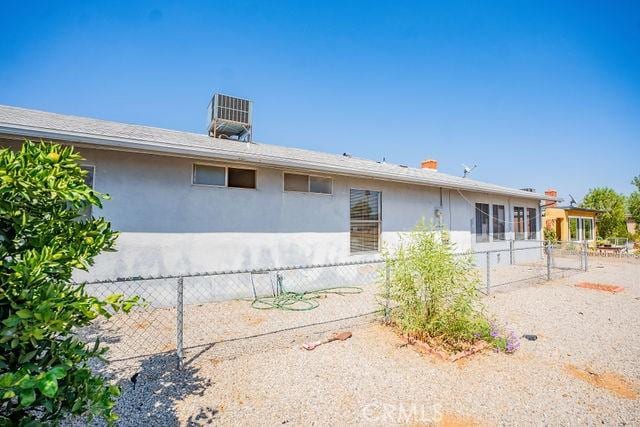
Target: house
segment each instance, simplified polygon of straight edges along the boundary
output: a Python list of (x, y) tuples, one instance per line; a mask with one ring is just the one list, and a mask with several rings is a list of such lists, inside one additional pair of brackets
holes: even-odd
[[(382, 247), (396, 245), (402, 233), (410, 231), (422, 219), (436, 227), (448, 231), (458, 251), (508, 248), (511, 240), (517, 245), (538, 245), (541, 238), (540, 204), (542, 200), (555, 201), (556, 197), (486, 183), (438, 172), (436, 161), (426, 161), (418, 168), (302, 149), (216, 138), (207, 135), (99, 120), (0, 105), (0, 146), (17, 148), (24, 139), (54, 141), (75, 146), (85, 159), (83, 167), (90, 171), (90, 182), (96, 190), (112, 196), (103, 209), (92, 212), (108, 219), (121, 234), (117, 242), (117, 252), (100, 254), (87, 279), (184, 273), (233, 269), (343, 262), (378, 258)], [(493, 254), (494, 262), (505, 262), (505, 257)], [(532, 256), (540, 256), (540, 251), (534, 251)]]
[[(542, 212), (544, 228), (555, 231), (557, 240), (571, 242), (582, 242), (587, 241), (591, 247), (596, 247), (597, 225), (597, 216), (601, 211), (593, 209), (578, 207), (571, 204), (568, 206), (558, 206), (555, 200), (543, 206)], [(557, 198), (557, 191), (553, 189), (549, 189), (544, 192), (550, 199)]]

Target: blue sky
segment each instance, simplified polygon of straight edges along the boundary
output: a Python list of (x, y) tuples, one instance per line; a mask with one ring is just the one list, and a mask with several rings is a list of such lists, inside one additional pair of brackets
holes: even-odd
[(594, 2), (416, 2), (324, 1), (94, 2), (3, 1), (0, 19), (0, 103), (5, 104), (181, 130), (205, 132), (207, 103), (214, 90), (254, 100), (255, 139), (260, 142), (342, 153), (417, 166), (423, 158), (437, 158), (441, 171), (461, 175), (463, 163), (480, 165), (473, 173), (474, 178), (515, 187), (557, 188), (561, 194), (581, 198), (589, 187), (608, 185), (626, 194), (632, 190), (630, 179), (640, 173), (640, 1)]

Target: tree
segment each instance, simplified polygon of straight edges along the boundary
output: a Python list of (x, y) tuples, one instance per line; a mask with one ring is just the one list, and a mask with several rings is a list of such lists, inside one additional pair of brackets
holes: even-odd
[(623, 237), (627, 235), (626, 222), (625, 205), (626, 201), (624, 195), (618, 193), (611, 188), (603, 187), (590, 189), (580, 206), (587, 208), (595, 209), (603, 211), (598, 217), (597, 233), (599, 238), (605, 239), (615, 237)]
[(636, 224), (640, 224), (640, 175), (632, 179), (632, 185), (636, 186), (636, 190), (632, 192), (627, 201), (628, 211), (632, 217)]
[(0, 425), (36, 425), (40, 423), (55, 423), (69, 415), (101, 416), (111, 425), (117, 418), (113, 410), (119, 390), (89, 368), (89, 360), (103, 356), (106, 349), (97, 341), (88, 345), (73, 334), (74, 328), (86, 326), (99, 316), (109, 316), (116, 310), (128, 311), (137, 304), (137, 298), (126, 299), (121, 295), (111, 295), (103, 300), (88, 294), (83, 286), (72, 283), (73, 269), (87, 269), (100, 252), (112, 249), (117, 235), (103, 218), (82, 217), (91, 205), (101, 207), (101, 199), (108, 198), (90, 189), (84, 182), (86, 172), (79, 167), (80, 156), (71, 147), (26, 141), (18, 152), (4, 148), (0, 152)]

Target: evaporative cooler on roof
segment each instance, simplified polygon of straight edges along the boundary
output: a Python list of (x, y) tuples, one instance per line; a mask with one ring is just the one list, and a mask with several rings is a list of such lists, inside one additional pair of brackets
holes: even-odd
[(236, 139), (247, 142), (251, 141), (252, 131), (252, 101), (215, 93), (209, 105), (208, 112), (209, 127), (208, 128), (209, 135), (218, 138), (225, 138)]

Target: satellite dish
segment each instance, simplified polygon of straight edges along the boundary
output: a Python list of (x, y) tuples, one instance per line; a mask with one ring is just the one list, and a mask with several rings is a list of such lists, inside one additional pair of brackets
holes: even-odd
[(475, 164), (471, 167), (468, 166), (464, 164), (462, 164), (463, 168), (463, 178), (466, 178), (477, 166), (477, 164)]
[(575, 206), (577, 203), (573, 196), (570, 194), (569, 193), (570, 200), (570, 204), (571, 206)]

